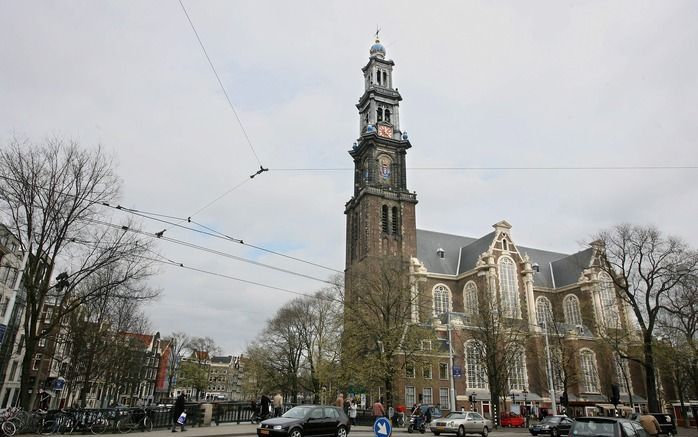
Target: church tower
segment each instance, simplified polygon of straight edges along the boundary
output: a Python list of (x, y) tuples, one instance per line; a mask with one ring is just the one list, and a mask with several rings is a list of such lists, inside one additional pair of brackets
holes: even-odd
[(415, 216), (416, 194), (408, 192), (406, 178), (406, 152), (411, 146), (406, 133), (400, 130), (399, 103), (402, 99), (393, 82), (394, 61), (385, 59), (386, 52), (376, 33), (375, 43), (371, 46), (369, 62), (363, 68), (365, 90), (358, 103), (360, 137), (349, 152), (354, 162), (354, 196), (346, 203), (345, 212), (347, 219), (346, 270), (368, 258), (380, 256), (400, 256), (408, 258), (416, 255), (416, 227)]

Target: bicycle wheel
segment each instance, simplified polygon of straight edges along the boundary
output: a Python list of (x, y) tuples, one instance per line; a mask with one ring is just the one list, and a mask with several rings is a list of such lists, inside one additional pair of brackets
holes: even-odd
[(120, 433), (129, 433), (135, 426), (132, 416), (129, 415), (122, 418), (117, 422), (117, 428)]
[(105, 432), (109, 426), (109, 421), (106, 419), (101, 417), (97, 417), (91, 425), (90, 430), (92, 434), (101, 434)]
[(145, 415), (142, 422), (144, 430), (149, 432), (152, 431), (153, 427), (153, 421), (150, 417), (146, 416)]
[(1, 426), (0, 424), (1, 429), (3, 434), (9, 436), (14, 436), (17, 430), (15, 424), (10, 421), (3, 421)]
[(53, 433), (56, 424), (54, 419), (46, 419), (46, 418), (41, 420), (38, 424), (37, 429), (37, 433), (45, 436)]

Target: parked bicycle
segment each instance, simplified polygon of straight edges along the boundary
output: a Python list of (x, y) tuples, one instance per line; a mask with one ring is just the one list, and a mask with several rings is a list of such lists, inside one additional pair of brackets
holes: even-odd
[(117, 429), (122, 433), (128, 433), (134, 430), (151, 431), (153, 428), (152, 412), (145, 408), (138, 408), (129, 411), (126, 415), (122, 416), (117, 422)]

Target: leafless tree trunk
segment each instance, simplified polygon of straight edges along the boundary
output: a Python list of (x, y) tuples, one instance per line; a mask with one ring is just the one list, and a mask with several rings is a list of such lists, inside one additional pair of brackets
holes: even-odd
[(660, 412), (660, 407), (657, 394), (654, 346), (654, 334), (659, 318), (669, 305), (678, 285), (687, 278), (695, 274), (698, 267), (698, 256), (695, 251), (690, 249), (685, 242), (677, 238), (664, 236), (661, 232), (652, 227), (643, 227), (624, 224), (599, 233), (596, 239), (604, 245), (601, 269), (606, 271), (613, 280), (622, 300), (630, 307), (640, 330), (642, 342), (641, 348), (642, 352), (640, 362), (644, 369), (647, 390), (648, 406), (651, 412)]
[[(185, 333), (180, 331), (178, 332), (174, 332), (164, 340), (169, 343), (169, 360), (167, 368), (168, 386), (168, 390), (171, 392), (173, 388), (173, 382), (181, 363), (182, 358), (184, 358), (184, 351), (189, 349), (191, 338)], [(174, 398), (174, 393), (170, 393), (170, 396)]]
[[(42, 337), (58, 330), (64, 316), (102, 295), (106, 290), (135, 278), (145, 278), (153, 272), (142, 257), (148, 247), (132, 233), (99, 227), (95, 222), (106, 217), (102, 203), (112, 202), (117, 195), (119, 183), (111, 162), (100, 149), (89, 151), (81, 149), (74, 141), (68, 144), (58, 139), (49, 139), (42, 145), (34, 145), (25, 140), (14, 139), (0, 151), (0, 208), (12, 219), (8, 225), (19, 239), (22, 250), (29, 255), (21, 283), (26, 291), (24, 357), (22, 364), (20, 403), (24, 408), (32, 408), (37, 391), (39, 378), (30, 387), (30, 375), (38, 344)], [(114, 270), (118, 265), (120, 274), (113, 277), (112, 282), (90, 289), (81, 288), (80, 284), (96, 272)], [(67, 272), (57, 284), (52, 282), (53, 270), (58, 267)], [(54, 313), (47, 324), (42, 320), (42, 314), (49, 306)]]

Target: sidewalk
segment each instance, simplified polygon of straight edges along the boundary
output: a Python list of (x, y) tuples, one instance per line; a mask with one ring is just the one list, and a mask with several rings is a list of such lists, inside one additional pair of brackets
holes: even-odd
[[(251, 424), (249, 422), (240, 424), (230, 423), (223, 423), (218, 426), (214, 424), (207, 427), (186, 427), (187, 431), (182, 434), (178, 429), (177, 437), (215, 437), (238, 436), (256, 436), (257, 424)], [(158, 429), (151, 432), (145, 432), (129, 433), (128, 436), (135, 437), (169, 437), (173, 435), (170, 428), (165, 429)], [(351, 431), (361, 431), (372, 432), (372, 428), (368, 426), (354, 426)]]

